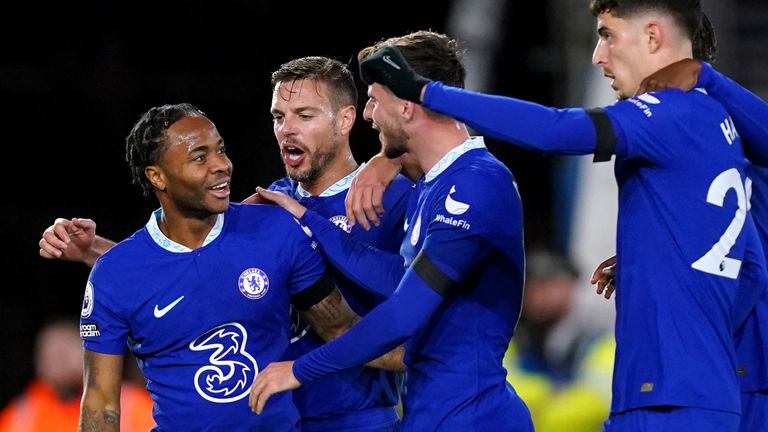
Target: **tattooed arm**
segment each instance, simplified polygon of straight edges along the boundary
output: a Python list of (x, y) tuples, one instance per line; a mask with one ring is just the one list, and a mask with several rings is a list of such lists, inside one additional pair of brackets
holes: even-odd
[[(351, 309), (337, 287), (331, 293), (322, 300), (305, 310), (299, 310), (302, 316), (310, 325), (320, 337), (327, 341), (333, 340), (345, 332), (362, 318)], [(374, 368), (397, 371), (404, 371), (403, 359), (404, 348), (400, 346), (366, 364), (366, 366)]]
[(84, 393), (81, 405), (79, 432), (104, 431), (120, 431), (120, 394), (123, 364), (123, 356), (98, 353), (84, 348)]

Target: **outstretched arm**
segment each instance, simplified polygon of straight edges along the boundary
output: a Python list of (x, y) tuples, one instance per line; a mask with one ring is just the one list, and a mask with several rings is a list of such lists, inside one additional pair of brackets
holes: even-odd
[[(337, 227), (327, 219), (314, 212), (309, 211), (294, 199), (284, 194), (278, 192), (257, 188), (257, 193), (266, 201), (272, 202), (284, 208), (312, 231), (314, 237), (321, 246), (325, 256), (334, 266), (361, 287), (380, 296), (389, 297), (399, 282), (404, 272), (404, 261), (400, 255), (384, 252), (356, 239)], [(378, 277), (372, 279), (370, 272), (375, 267)]]
[(361, 78), (370, 85), (376, 83), (387, 86), (397, 97), (416, 102), (421, 101), (427, 108), (458, 119), (485, 135), (508, 142), (529, 150), (558, 154), (590, 154), (598, 151), (597, 127), (609, 121), (601, 110), (585, 110), (580, 108), (556, 109), (513, 98), (479, 93), (445, 85), (437, 81), (430, 81), (414, 72), (407, 63), (398, 49), (394, 47), (386, 47), (360, 62)]
[[(305, 310), (299, 310), (300, 314), (323, 340), (330, 341), (335, 339), (347, 331), (362, 318), (349, 308), (349, 305), (337, 287), (329, 295), (319, 302)], [(404, 370), (403, 359), (404, 350), (401, 346), (369, 362), (365, 366), (381, 369), (399, 371)]]
[(123, 356), (98, 353), (84, 348), (84, 391), (81, 405), (79, 427), (79, 431), (120, 431), (120, 394), (122, 378)]
[(76, 218), (69, 220), (61, 218), (57, 218), (54, 223), (45, 230), (39, 243), (41, 257), (52, 259), (60, 259), (69, 261), (80, 262), (92, 267), (98, 258), (115, 244), (113, 241), (96, 235), (96, 224), (92, 219)]

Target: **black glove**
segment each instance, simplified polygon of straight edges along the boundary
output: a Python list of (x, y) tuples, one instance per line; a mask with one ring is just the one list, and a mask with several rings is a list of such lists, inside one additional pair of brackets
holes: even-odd
[(396, 47), (388, 46), (365, 58), (360, 64), (360, 78), (368, 85), (378, 83), (387, 86), (397, 97), (417, 103), (421, 103), (420, 98), (422, 87), (431, 81), (416, 73), (410, 66)]

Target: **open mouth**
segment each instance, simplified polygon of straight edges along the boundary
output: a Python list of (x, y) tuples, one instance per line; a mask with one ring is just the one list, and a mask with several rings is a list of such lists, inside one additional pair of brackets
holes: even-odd
[(213, 194), (221, 198), (227, 198), (230, 194), (230, 182), (231, 181), (227, 180), (216, 184), (210, 187), (209, 190), (213, 192)]
[(302, 163), (306, 156), (306, 152), (302, 149), (294, 145), (288, 144), (282, 146), (282, 153), (283, 159), (286, 165), (293, 167), (297, 167)]

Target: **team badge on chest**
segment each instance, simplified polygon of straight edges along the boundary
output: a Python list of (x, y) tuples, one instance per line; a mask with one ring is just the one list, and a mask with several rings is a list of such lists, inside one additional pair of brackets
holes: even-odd
[(349, 226), (349, 222), (346, 216), (344, 215), (338, 215), (331, 217), (329, 220), (337, 226), (342, 229), (348, 233), (351, 232), (351, 227)]
[(261, 269), (255, 268), (249, 268), (241, 273), (238, 280), (238, 286), (241, 293), (249, 299), (259, 299), (266, 295), (269, 288), (269, 280), (266, 274)]

